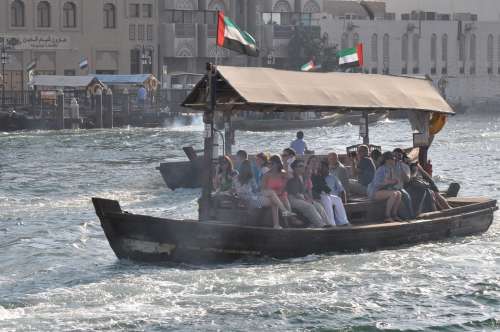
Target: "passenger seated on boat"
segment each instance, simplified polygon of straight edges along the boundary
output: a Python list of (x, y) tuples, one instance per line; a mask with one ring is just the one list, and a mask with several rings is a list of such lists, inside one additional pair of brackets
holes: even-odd
[(354, 194), (362, 195), (367, 196), (367, 188), (369, 184), (373, 179), (375, 172), (376, 168), (374, 163), (369, 154), (368, 146), (364, 145), (360, 145), (357, 150), (356, 158), (352, 158), (353, 166), (353, 174), (356, 179), (349, 179), (349, 191)]
[(256, 155), (255, 159), (255, 163), (253, 168), (254, 180), (256, 184), (257, 188), (259, 188), (259, 191), (262, 186), (262, 179), (264, 175), (265, 174), (270, 170), (269, 159), (269, 154), (261, 152)]
[(376, 168), (378, 168), (380, 166), (381, 158), (382, 154), (380, 150), (376, 149), (374, 149), (370, 154), (370, 156), (374, 163)]
[(401, 221), (398, 215), (398, 213), (401, 203), (401, 192), (393, 187), (400, 182), (395, 176), (394, 164), (395, 164), (394, 156), (392, 152), (388, 151), (383, 153), (381, 157), (381, 166), (376, 170), (374, 178), (368, 187), (368, 196), (372, 199), (379, 201), (383, 201), (387, 200), (385, 211), (385, 222)]
[(233, 179), (233, 189), (237, 196), (246, 203), (248, 207), (253, 208), (271, 207), (273, 224), (273, 228), (280, 228), (278, 210), (280, 210), (284, 216), (289, 216), (290, 214), (276, 194), (272, 191), (264, 193), (257, 191), (254, 180), (250, 161), (246, 160), (242, 162), (240, 173)]
[(291, 142), (290, 146), (299, 156), (303, 156), (308, 150), (307, 144), (304, 139), (304, 134), (302, 131), (298, 131), (296, 135), (296, 139)]
[(406, 184), (410, 181), (410, 168), (409, 164), (410, 160), (404, 151), (400, 148), (395, 148), (393, 152), (395, 159), (395, 165), (394, 167), (396, 176), (399, 181), (394, 187), (400, 191), (401, 195), (402, 203), (400, 208), (399, 215), (404, 219), (412, 219), (416, 217), (413, 207), (412, 201), (409, 193), (405, 189)]
[[(323, 227), (327, 225), (325, 212), (321, 204), (314, 201), (309, 195), (304, 184), (305, 162), (296, 159), (291, 165), (293, 172), (293, 177), (288, 180), (286, 188), (292, 209), (299, 213), (306, 218), (313, 227)], [(325, 218), (321, 217), (325, 214)]]
[(229, 156), (221, 156), (218, 160), (218, 166), (215, 178), (214, 179), (214, 188), (217, 193), (225, 193), (229, 192), (232, 188), (232, 184), (234, 177), (238, 175), (238, 172), (233, 169), (233, 164)]
[(349, 194), (347, 191), (349, 188), (348, 189), (349, 183), (349, 176), (346, 168), (339, 160), (337, 153), (333, 152), (332, 152), (328, 154), (328, 162), (330, 170), (330, 173), (336, 176), (338, 180), (342, 183), (342, 185), (346, 191), (346, 193)]
[(287, 173), (289, 179), (293, 177), (293, 171), (291, 167), (291, 165), (296, 159), (297, 154), (295, 150), (291, 148), (285, 148), (282, 152), (282, 159), (284, 167), (284, 169), (288, 174)]
[(447, 209), (451, 208), (446, 199), (440, 194), (438, 189), (432, 178), (423, 168), (418, 162), (411, 165), (411, 178), (405, 189), (411, 194), (413, 206), (417, 214), (439, 210)]
[(329, 224), (333, 226), (345, 226), (350, 225), (346, 213), (341, 196), (346, 200), (345, 191), (340, 181), (336, 177), (335, 175), (329, 172), (329, 165), (327, 161), (321, 161), (320, 166), (319, 173), (312, 176), (312, 191), (314, 199), (319, 200), (326, 212)]
[(242, 161), (248, 160), (248, 154), (247, 152), (243, 150), (239, 150), (236, 154), (236, 159), (234, 167), (239, 173), (241, 165), (244, 162)]
[(281, 201), (285, 207), (287, 211), (291, 212), (291, 208), (290, 204), (286, 190), (286, 185), (288, 178), (287, 174), (284, 170), (282, 161), (279, 155), (273, 155), (270, 159), (270, 169), (264, 176), (262, 182), (262, 190), (263, 194), (268, 195), (272, 194), (271, 192), (275, 193)]

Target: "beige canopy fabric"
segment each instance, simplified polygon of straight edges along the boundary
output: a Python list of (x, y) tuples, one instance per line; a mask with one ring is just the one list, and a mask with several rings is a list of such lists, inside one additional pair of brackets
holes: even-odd
[[(411, 110), (454, 114), (452, 108), (442, 97), (433, 85), (431, 81), (424, 78), (355, 73), (318, 73), (280, 70), (269, 68), (216, 66), (220, 77), (226, 83), (221, 92), (217, 91), (217, 103), (238, 105), (255, 110), (270, 110), (295, 111), (307, 108), (316, 108), (325, 111), (339, 112), (339, 109), (354, 110)], [(183, 106), (198, 108), (206, 104), (206, 79), (201, 81), (184, 101)]]

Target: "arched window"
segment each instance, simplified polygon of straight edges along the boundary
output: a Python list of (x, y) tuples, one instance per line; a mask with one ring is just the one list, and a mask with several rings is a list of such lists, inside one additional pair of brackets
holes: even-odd
[(408, 50), (409, 46), (408, 39), (408, 35), (406, 34), (405, 33), (402, 37), (402, 61), (406, 63), (408, 62)]
[(431, 38), (430, 51), (430, 57), (432, 62), (435, 63), (437, 60), (437, 36), (436, 34), (432, 34)]
[(226, 10), (224, 2), (220, 0), (213, 0), (209, 3), (208, 8), (209, 10), (218, 11), (220, 11), (225, 12)]
[(390, 51), (390, 39), (388, 34), (384, 34), (383, 41), (383, 64), (384, 68), (383, 72), (386, 74), (388, 74), (389, 73), (390, 59), (389, 55)]
[(51, 17), (50, 13), (51, 9), (50, 4), (46, 1), (42, 1), (38, 3), (37, 10), (37, 26), (43, 28), (47, 28), (51, 26)]
[(292, 12), (292, 9), (288, 1), (284, 0), (280, 0), (275, 4), (273, 8), (273, 12)]
[(320, 7), (316, 1), (312, 0), (308, 0), (305, 4), (303, 10), (303, 12), (308, 13), (319, 13), (320, 11)]
[(116, 28), (116, 10), (114, 5), (110, 3), (106, 3), (103, 8), (104, 14), (104, 28)]
[(194, 5), (192, 1), (193, 0), (177, 0), (175, 5), (175, 9), (180, 10), (194, 10)]
[(378, 61), (378, 38), (377, 34), (373, 34), (371, 38), (371, 58), (372, 62), (377, 63)]
[(341, 37), (341, 49), (344, 49), (348, 47), (348, 37), (347, 33), (343, 33)]
[(76, 26), (76, 5), (72, 2), (66, 2), (63, 7), (63, 27), (66, 28), (75, 28)]
[(25, 7), (23, 2), (19, 0), (17, 0), (11, 3), (11, 26), (14, 27), (24, 27), (25, 25)]
[(280, 16), (280, 25), (289, 25), (291, 20), (291, 16), (292, 8), (288, 2), (289, 1), (281, 0), (275, 4), (273, 8), (273, 12), (276, 12), (281, 13)]
[(442, 37), (442, 61), (446, 63), (448, 60), (448, 38), (447, 34), (444, 34)]

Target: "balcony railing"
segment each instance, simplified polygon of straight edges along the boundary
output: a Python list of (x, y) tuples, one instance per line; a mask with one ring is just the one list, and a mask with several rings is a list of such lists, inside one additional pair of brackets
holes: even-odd
[(191, 38), (195, 37), (195, 24), (178, 23), (175, 26), (175, 34), (176, 38)]

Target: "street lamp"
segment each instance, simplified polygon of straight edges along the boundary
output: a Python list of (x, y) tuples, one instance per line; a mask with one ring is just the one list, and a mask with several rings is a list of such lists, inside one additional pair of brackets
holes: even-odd
[(146, 53), (147, 51), (151, 53), (151, 49), (150, 48), (146, 49), (146, 48), (143, 44), (142, 47), (138, 47), (140, 50), (141, 48), (140, 62), (141, 66), (140, 71), (140, 73), (144, 73), (144, 67), (147, 65), (151, 65), (152, 63), (152, 58), (150, 54)]

